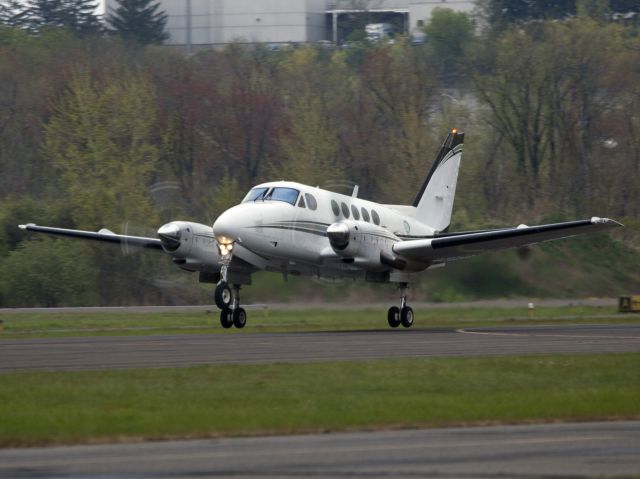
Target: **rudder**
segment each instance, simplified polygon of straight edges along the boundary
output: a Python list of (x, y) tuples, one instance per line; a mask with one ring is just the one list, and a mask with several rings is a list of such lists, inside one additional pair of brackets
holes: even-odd
[(456, 189), (459, 168), (462, 157), (462, 148), (465, 134), (454, 129), (448, 135), (439, 151), (429, 172), (416, 196), (412, 205), (416, 208), (416, 219), (440, 232), (446, 231), (450, 224)]

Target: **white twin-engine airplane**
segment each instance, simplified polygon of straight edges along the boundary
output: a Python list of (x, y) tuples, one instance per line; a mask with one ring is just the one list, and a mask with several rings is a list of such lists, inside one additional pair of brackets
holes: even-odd
[(464, 133), (453, 130), (447, 137), (412, 205), (384, 205), (357, 198), (357, 185), (351, 197), (303, 184), (284, 181), (265, 183), (252, 188), (242, 202), (221, 214), (212, 226), (184, 221), (173, 221), (158, 229), (158, 238), (119, 235), (105, 229), (94, 232), (38, 226), (34, 224), (20, 225), (22, 229), (55, 235), (66, 236), (161, 250), (171, 255), (174, 263), (184, 270), (200, 273), (200, 282), (216, 283), (215, 302), (221, 310), (220, 323), (225, 328), (246, 326), (246, 312), (240, 305), (239, 287), (251, 284), (251, 275), (261, 269), (283, 274), (333, 278), (363, 278), (368, 281), (397, 283), (400, 289), (400, 305), (388, 309), (388, 323), (392, 328), (413, 326), (414, 315), (406, 300), (407, 287), (418, 273), (451, 261), (495, 250), (515, 247), (587, 233), (597, 232), (621, 225), (611, 219), (599, 218), (545, 225), (452, 233), (448, 232), (461, 159)]

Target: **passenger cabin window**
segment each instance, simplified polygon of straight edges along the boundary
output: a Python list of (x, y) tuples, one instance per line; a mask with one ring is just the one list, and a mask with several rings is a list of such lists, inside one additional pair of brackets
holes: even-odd
[(370, 217), (368, 211), (363, 207), (361, 210), (364, 221), (368, 222), (370, 221)]
[(264, 195), (268, 190), (268, 187), (258, 187), (250, 190), (248, 194), (245, 197), (242, 202), (257, 201), (255, 200), (262, 199)]
[(373, 221), (376, 225), (380, 225), (380, 218), (378, 214), (375, 210), (372, 210), (371, 213), (373, 220)]
[(311, 210), (316, 210), (317, 208), (317, 202), (314, 196), (308, 193), (307, 193), (303, 196), (305, 196), (307, 207)]
[(332, 210), (334, 214), (336, 217), (340, 215), (340, 209), (338, 204), (335, 200), (331, 200), (331, 204)]
[(347, 205), (343, 202), (341, 204), (341, 209), (344, 216), (344, 217), (348, 219), (350, 216), (349, 209)]
[(352, 205), (351, 208), (352, 213), (353, 217), (355, 220), (359, 220), (360, 219), (360, 215), (358, 209), (355, 205)]
[(291, 188), (281, 187), (274, 187), (271, 191), (265, 198), (265, 200), (279, 201), (283, 201), (295, 206), (298, 197), (299, 191), (295, 189)]

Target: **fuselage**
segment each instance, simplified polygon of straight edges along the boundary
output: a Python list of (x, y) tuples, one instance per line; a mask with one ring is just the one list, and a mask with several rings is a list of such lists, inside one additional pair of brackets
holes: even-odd
[[(416, 220), (413, 216), (414, 208), (407, 206), (389, 206), (293, 182), (282, 181), (261, 184), (254, 187), (240, 204), (231, 208), (218, 217), (213, 226), (214, 237), (233, 241), (235, 245), (234, 256), (247, 260), (261, 269), (293, 274), (333, 277), (357, 277), (389, 270), (395, 259), (391, 247), (399, 241), (431, 236), (434, 232), (432, 228)], [(349, 231), (347, 245), (342, 248), (331, 242), (326, 229), (337, 223), (342, 223), (344, 229)], [(425, 265), (413, 265), (414, 269), (425, 269)]]

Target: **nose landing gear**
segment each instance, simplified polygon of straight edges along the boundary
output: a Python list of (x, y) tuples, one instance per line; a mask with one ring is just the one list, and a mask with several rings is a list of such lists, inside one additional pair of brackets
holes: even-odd
[(220, 321), (221, 325), (224, 329), (228, 329), (234, 326), (239, 329), (243, 328), (246, 324), (247, 316), (246, 311), (240, 307), (240, 284), (235, 284), (229, 285), (227, 282), (227, 276), (228, 270), (232, 257), (233, 243), (225, 239), (225, 241), (218, 240), (218, 244), (221, 260), (220, 281), (216, 287), (214, 296), (216, 305), (220, 308)]
[(221, 309), (220, 316), (220, 322), (223, 328), (227, 329), (233, 326), (239, 329), (243, 328), (246, 324), (247, 317), (245, 309), (240, 306), (240, 286), (235, 284), (229, 287), (228, 283), (222, 281), (216, 286), (215, 295), (215, 301), (217, 306)]
[(388, 323), (390, 327), (397, 328), (401, 323), (405, 328), (409, 328), (413, 325), (414, 317), (413, 309), (406, 304), (406, 298), (408, 286), (408, 283), (400, 283), (401, 300), (400, 307), (392, 306), (388, 311)]

